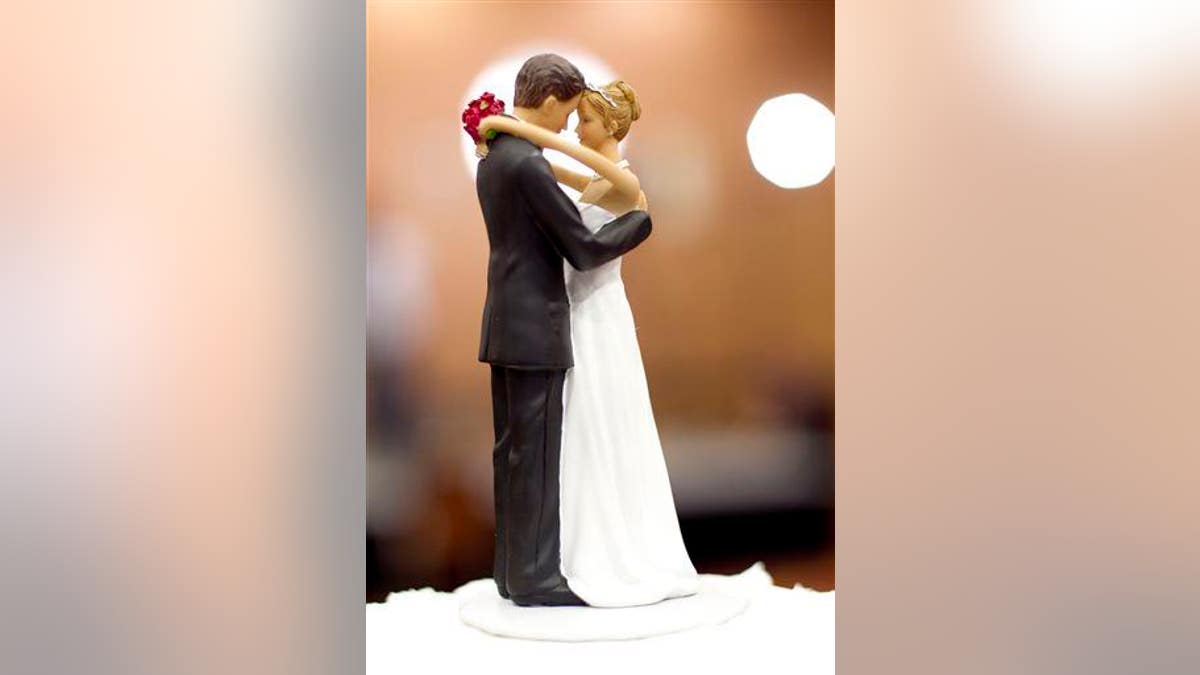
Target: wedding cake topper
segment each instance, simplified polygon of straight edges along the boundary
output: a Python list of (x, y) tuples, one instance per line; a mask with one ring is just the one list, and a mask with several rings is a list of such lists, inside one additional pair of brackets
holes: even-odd
[[(492, 452), (496, 525), (493, 575), (498, 595), (518, 605), (642, 606), (696, 594), (700, 582), (683, 542), (651, 405), (631, 310), (620, 274), (622, 257), (649, 237), (652, 226), (639, 180), (621, 157), (619, 144), (641, 112), (636, 92), (622, 80), (600, 87), (588, 84), (575, 65), (553, 53), (528, 58), (516, 76), (513, 117), (502, 115), (503, 103), (487, 92), (463, 112), (464, 129), (487, 150), (475, 179), (490, 248), (478, 360), (490, 364), (495, 440)], [(597, 178), (549, 164), (541, 149), (556, 149), (588, 165)], [(576, 110), (578, 145), (558, 136)], [(575, 203), (558, 187), (560, 183), (582, 193)]]

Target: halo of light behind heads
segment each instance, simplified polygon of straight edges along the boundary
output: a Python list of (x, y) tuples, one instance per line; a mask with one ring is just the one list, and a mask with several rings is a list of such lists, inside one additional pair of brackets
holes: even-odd
[[(505, 103), (506, 113), (511, 114), (514, 106), (514, 88), (516, 76), (524, 62), (532, 55), (549, 52), (557, 53), (578, 67), (588, 82), (604, 84), (617, 79), (613, 69), (597, 57), (574, 47), (559, 45), (530, 45), (515, 50), (511, 55), (499, 58), (486, 65), (470, 83), (463, 94), (458, 108), (447, 114), (448, 124), (454, 124), (459, 137), (461, 155), (468, 174), (473, 180), (478, 164), (473, 141), (461, 128), (458, 118), (458, 112), (465, 108), (466, 104), (486, 91), (494, 92)], [(546, 150), (545, 155), (550, 161), (581, 173), (592, 174), (593, 170), (571, 158), (556, 151)], [(579, 116), (573, 112), (568, 119), (567, 128), (559, 135), (570, 142), (579, 143), (574, 131)], [(563, 186), (564, 190), (574, 194), (567, 187)]]

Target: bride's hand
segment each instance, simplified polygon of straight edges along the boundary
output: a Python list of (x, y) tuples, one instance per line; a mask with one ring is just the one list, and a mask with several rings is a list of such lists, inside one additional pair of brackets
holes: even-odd
[(634, 208), (637, 210), (648, 211), (648, 204), (646, 196), (644, 191), (640, 191), (638, 200)]
[[(488, 139), (489, 132), (497, 126), (493, 122), (496, 117), (495, 115), (491, 115), (481, 120), (478, 127), (478, 131), (481, 139)], [(488, 153), (488, 148), (486, 140), (482, 140), (476, 144), (475, 153), (478, 158), (485, 158)]]

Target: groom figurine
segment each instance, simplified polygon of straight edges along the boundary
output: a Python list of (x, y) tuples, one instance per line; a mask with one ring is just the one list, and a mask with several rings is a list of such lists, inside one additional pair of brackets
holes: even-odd
[[(581, 271), (591, 269), (623, 255), (646, 239), (652, 230), (648, 213), (637, 209), (611, 221), (594, 233), (585, 226), (575, 205), (559, 188), (549, 162), (541, 155), (541, 148), (524, 139), (501, 133), (489, 142), (487, 156), (479, 165), (476, 182), (490, 247), (479, 360), (490, 364), (495, 438), (493, 458), (496, 529), (493, 575), (500, 595), (519, 605), (585, 605), (569, 588), (560, 571), (559, 472), (564, 377), (573, 365), (569, 308), (562, 261)], [(557, 133), (564, 129), (585, 88), (585, 79), (575, 66), (557, 54), (540, 54), (525, 61), (515, 80), (514, 113), (517, 118)]]

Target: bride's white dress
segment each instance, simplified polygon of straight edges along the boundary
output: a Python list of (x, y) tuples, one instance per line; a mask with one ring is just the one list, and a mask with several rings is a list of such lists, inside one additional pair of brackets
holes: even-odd
[[(583, 273), (565, 264), (574, 366), (566, 374), (560, 470), (561, 571), (572, 591), (591, 606), (616, 607), (643, 605), (696, 593), (701, 583), (684, 545), (651, 404), (633, 318), (620, 273), (621, 258)], [(596, 205), (577, 202), (583, 222), (594, 232), (615, 216)]]

